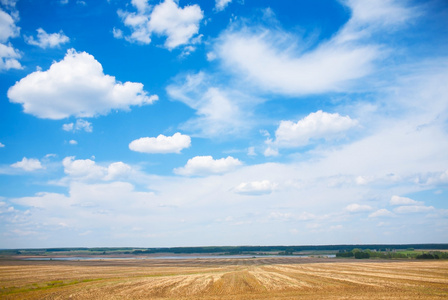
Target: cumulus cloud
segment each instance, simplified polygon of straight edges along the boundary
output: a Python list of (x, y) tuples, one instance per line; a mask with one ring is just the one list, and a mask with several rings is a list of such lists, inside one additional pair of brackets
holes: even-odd
[(25, 157), (24, 156), (22, 160), (11, 165), (11, 166), (15, 168), (19, 168), (29, 172), (41, 169), (43, 169), (43, 167), (41, 163), (38, 159), (32, 158), (29, 159)]
[(151, 41), (151, 35), (154, 34), (166, 37), (165, 46), (167, 49), (171, 50), (182, 45), (186, 45), (196, 42), (193, 38), (199, 32), (199, 23), (203, 17), (203, 12), (197, 4), (185, 6), (184, 8), (179, 7), (177, 2), (170, 0), (166, 0), (153, 7), (149, 6), (146, 1), (132, 1), (133, 6), (137, 8), (137, 13), (119, 11), (119, 14), (122, 18), (125, 25), (131, 28), (132, 34), (126, 38), (132, 42), (139, 42), (148, 45)]
[(2, 148), (6, 146), (4, 144), (0, 142), (0, 148)]
[(355, 203), (349, 205), (345, 208), (346, 210), (347, 211), (353, 213), (362, 212), (371, 211), (372, 209), (372, 207), (368, 205), (362, 205)]
[(83, 181), (90, 180), (104, 180), (108, 181), (110, 180), (114, 180), (127, 175), (132, 171), (132, 167), (122, 162), (115, 162), (108, 165), (107, 167), (96, 164), (96, 162), (90, 159), (77, 159), (76, 160), (74, 156), (70, 156), (63, 159), (62, 163), (64, 168), (64, 173), (68, 175), (70, 179)]
[(13, 48), (9, 43), (9, 45), (1, 44), (0, 42), (0, 71), (2, 70), (17, 69), (21, 69), (22, 67), (19, 61), (17, 60), (21, 58), (21, 55), (19, 51)]
[(150, 104), (157, 100), (158, 96), (148, 96), (141, 83), (126, 82), (122, 83), (117, 81), (114, 76), (104, 75), (102, 65), (91, 55), (85, 52), (77, 52), (73, 49), (69, 49), (63, 61), (53, 63), (49, 70), (33, 72), (18, 82), (8, 90), (8, 97), (12, 103), (21, 103), (25, 112), (40, 118), (55, 119), (62, 119), (70, 116), (83, 117), (90, 117), (107, 114), (111, 109), (124, 110), (129, 110), (131, 106), (138, 105), (138, 106)]
[(15, 22), (16, 22), (15, 18), (6, 12), (1, 9), (0, 10), (0, 42), (2, 43), (6, 42), (11, 38), (16, 37), (18, 36), (20, 32), (20, 28), (16, 26)]
[(215, 0), (215, 10), (218, 11), (222, 11), (226, 8), (228, 4), (232, 2), (232, 0)]
[[(17, 37), (20, 32), (20, 28), (16, 26), (16, 22), (18, 18), (18, 15), (11, 15), (1, 9), (0, 10), (0, 71), (4, 70), (15, 69), (21, 69), (22, 67), (18, 60), (21, 56), (20, 52), (11, 45), (8, 41), (11, 38)], [(5, 6), (9, 6), (14, 7), (16, 2), (12, 1), (5, 1)]]
[(42, 29), (43, 28), (38, 28), (37, 30), (38, 34), (37, 35), (37, 39), (33, 38), (35, 37), (29, 36), (30, 37), (25, 36), (25, 39), (28, 44), (37, 46), (44, 49), (49, 48), (53, 48), (57, 47), (62, 44), (67, 43), (68, 43), (70, 39), (61, 31), (59, 33), (55, 33), (49, 34)]
[(277, 184), (273, 183), (268, 180), (262, 180), (264, 181), (260, 181), (244, 182), (240, 184), (235, 188), (235, 192), (240, 194), (251, 195), (262, 195), (269, 194), (273, 192), (277, 186)]
[(75, 122), (77, 123), (71, 123), (63, 124), (62, 129), (65, 131), (79, 131), (92, 132), (93, 130), (92, 125), (93, 124), (83, 119), (79, 119)]
[(143, 137), (139, 139), (132, 141), (129, 145), (129, 149), (137, 152), (150, 153), (180, 153), (182, 149), (187, 148), (191, 146), (191, 139), (188, 135), (184, 135), (178, 132), (171, 136), (166, 136), (161, 134), (156, 137)]
[(68, 124), (63, 124), (62, 129), (65, 131), (72, 131), (74, 128), (74, 123), (66, 123)]
[(136, 7), (139, 12), (145, 12), (149, 10), (150, 8), (149, 3), (148, 5), (148, 0), (132, 0), (131, 3), (134, 7)]
[(122, 177), (127, 174), (131, 173), (132, 169), (130, 166), (122, 162), (116, 162), (111, 164), (110, 164), (107, 169), (107, 174), (105, 178), (105, 180), (113, 180)]
[(380, 209), (374, 212), (369, 215), (369, 218), (386, 217), (394, 216), (394, 214), (388, 210), (386, 209)]
[(69, 143), (71, 145), (76, 145), (79, 143), (75, 140), (70, 140)]
[(226, 158), (216, 159), (216, 160), (211, 156), (197, 156), (188, 160), (187, 164), (184, 167), (173, 169), (176, 174), (188, 176), (195, 175), (201, 176), (215, 174), (221, 174), (235, 170), (239, 166), (243, 163), (237, 159), (230, 156)]
[(421, 205), (424, 203), (422, 202), (416, 201), (412, 199), (406, 197), (402, 197), (395, 195), (391, 197), (390, 202), (391, 205)]
[(194, 35), (198, 33), (199, 29), (199, 23), (203, 17), (203, 13), (198, 5), (193, 5), (182, 8), (178, 7), (177, 3), (172, 0), (166, 0), (163, 2), (156, 6), (151, 14), (151, 15), (148, 25), (151, 31), (157, 34), (167, 36), (165, 45), (168, 49), (172, 49), (184, 44), (187, 44)]
[[(269, 147), (266, 148), (264, 152), (264, 156), (269, 157), (278, 156), (279, 154), (278, 150), (273, 148), (269, 146)], [(268, 140), (269, 142), (271, 141), (269, 140)]]
[(275, 144), (282, 147), (297, 147), (307, 145), (312, 140), (327, 139), (331, 139), (342, 136), (349, 129), (357, 126), (358, 122), (352, 119), (348, 116), (342, 116), (337, 113), (327, 113), (320, 110), (310, 114), (297, 122), (287, 121), (281, 121), (279, 126), (275, 134), (276, 137)]
[(75, 156), (70, 156), (72, 157), (67, 157), (63, 159), (62, 163), (64, 168), (64, 173), (68, 175), (73, 178), (92, 179), (99, 179), (103, 178), (106, 174), (106, 168), (96, 165), (95, 161), (90, 159), (86, 159), (82, 160), (82, 159), (75, 160)]

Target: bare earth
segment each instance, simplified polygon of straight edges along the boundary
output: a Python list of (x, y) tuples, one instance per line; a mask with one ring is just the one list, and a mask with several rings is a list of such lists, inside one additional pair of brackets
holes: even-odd
[(0, 260), (0, 299), (205, 299), (437, 299), (448, 298), (448, 261), (382, 261), (368, 260), (364, 261), (333, 259), (297, 258), (203, 259), (162, 260), (158, 259), (134, 260), (61, 261), (34, 261)]

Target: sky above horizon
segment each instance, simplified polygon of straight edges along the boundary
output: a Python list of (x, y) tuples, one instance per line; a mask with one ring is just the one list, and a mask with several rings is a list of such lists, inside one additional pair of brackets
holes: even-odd
[(448, 38), (448, 5), (447, 1), (357, 0), (274, 1), (260, 0), (97, 0), (0, 0), (0, 248), (79, 247), (129, 246), (154, 247), (233, 245), (295, 245), (405, 243), (448, 243)]

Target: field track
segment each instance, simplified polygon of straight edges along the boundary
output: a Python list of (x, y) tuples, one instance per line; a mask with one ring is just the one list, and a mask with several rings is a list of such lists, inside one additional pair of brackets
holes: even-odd
[(448, 261), (391, 261), (296, 258), (218, 259), (200, 259), (164, 260), (158, 259), (136, 260), (62, 261), (34, 261), (0, 260), (0, 299), (7, 299), (448, 299)]

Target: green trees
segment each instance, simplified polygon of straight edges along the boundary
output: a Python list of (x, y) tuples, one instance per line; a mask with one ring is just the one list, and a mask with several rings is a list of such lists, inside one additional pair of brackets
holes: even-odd
[(366, 259), (370, 258), (370, 250), (366, 250), (364, 251), (360, 249), (356, 248), (350, 251), (341, 251), (335, 255), (337, 256), (335, 257), (354, 257), (357, 259)]

